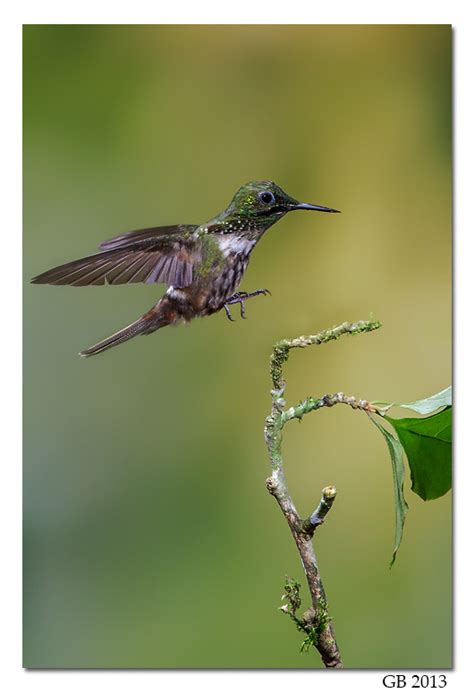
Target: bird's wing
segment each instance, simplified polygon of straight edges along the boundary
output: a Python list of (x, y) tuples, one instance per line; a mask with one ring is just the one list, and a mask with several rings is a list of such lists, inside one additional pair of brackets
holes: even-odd
[(179, 235), (186, 236), (193, 232), (198, 227), (195, 225), (183, 225), (179, 225), (147, 228), (123, 233), (101, 243), (99, 247), (100, 250), (109, 250), (119, 248), (134, 247), (138, 245), (142, 246), (148, 244), (152, 245), (159, 242), (164, 237)]
[(193, 265), (200, 260), (201, 252), (200, 246), (192, 236), (192, 232), (197, 226), (162, 227), (131, 232), (115, 237), (101, 244), (102, 252), (61, 265), (39, 275), (32, 280), (32, 283), (76, 286), (136, 283), (165, 283), (180, 288), (189, 286), (193, 279)]

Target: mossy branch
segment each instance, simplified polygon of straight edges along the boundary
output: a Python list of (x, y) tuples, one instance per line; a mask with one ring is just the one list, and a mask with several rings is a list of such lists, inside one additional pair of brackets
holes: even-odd
[(296, 581), (287, 579), (283, 597), (287, 603), (280, 609), (289, 615), (299, 630), (306, 633), (301, 649), (307, 651), (311, 645), (317, 649), (325, 666), (329, 668), (342, 668), (342, 659), (338, 648), (312, 541), (315, 531), (324, 521), (335, 500), (337, 490), (332, 486), (324, 488), (319, 504), (307, 519), (302, 520), (289, 493), (284, 473), (281, 447), (284, 424), (294, 419), (301, 419), (305, 414), (342, 403), (368, 413), (374, 411), (368, 401), (349, 397), (340, 392), (318, 398), (308, 397), (300, 403), (287, 409), (284, 398), (285, 384), (283, 377), (283, 365), (288, 360), (290, 349), (322, 344), (337, 339), (345, 334), (352, 335), (373, 331), (381, 326), (380, 321), (371, 320), (352, 323), (346, 322), (338, 326), (313, 335), (279, 341), (274, 347), (270, 359), (270, 371), (272, 382), (272, 410), (266, 421), (264, 431), (272, 472), (266, 483), (268, 491), (275, 497), (289, 525), (303, 565), (311, 597), (312, 606), (299, 618), (295, 613), (301, 607), (300, 586)]
[(381, 327), (381, 322), (374, 320), (360, 321), (354, 323), (345, 322), (338, 326), (324, 330), (314, 335), (302, 336), (289, 340), (287, 339), (281, 340), (274, 345), (270, 361), (270, 372), (273, 384), (273, 388), (276, 390), (284, 389), (284, 382), (282, 376), (283, 364), (289, 359), (289, 351), (294, 348), (303, 348), (312, 345), (317, 345), (326, 343), (330, 341), (336, 340), (344, 334), (354, 335), (375, 330)]

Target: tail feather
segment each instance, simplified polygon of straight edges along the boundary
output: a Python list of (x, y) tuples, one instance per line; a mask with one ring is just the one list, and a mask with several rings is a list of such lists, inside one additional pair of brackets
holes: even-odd
[(78, 353), (82, 357), (89, 357), (101, 353), (130, 339), (140, 334), (148, 334), (166, 325), (166, 321), (157, 319), (150, 319), (150, 317), (143, 316), (137, 320), (96, 344)]

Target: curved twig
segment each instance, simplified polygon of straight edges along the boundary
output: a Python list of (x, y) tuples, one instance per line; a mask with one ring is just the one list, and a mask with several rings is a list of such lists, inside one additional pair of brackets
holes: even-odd
[(307, 634), (302, 647), (307, 649), (311, 644), (318, 650), (325, 666), (331, 668), (342, 668), (342, 661), (327, 607), (327, 603), (312, 541), (316, 528), (321, 525), (332, 506), (336, 495), (336, 489), (332, 486), (323, 489), (320, 503), (307, 519), (302, 520), (289, 493), (284, 473), (281, 448), (283, 427), (289, 420), (298, 419), (312, 411), (342, 403), (369, 413), (372, 409), (368, 402), (338, 393), (318, 398), (308, 397), (299, 404), (285, 410), (283, 365), (288, 359), (290, 350), (328, 342), (336, 339), (345, 334), (352, 335), (373, 331), (381, 326), (381, 322), (370, 320), (343, 324), (316, 334), (278, 342), (273, 348), (270, 360), (270, 372), (273, 386), (271, 414), (267, 417), (264, 431), (272, 472), (266, 483), (268, 491), (275, 497), (289, 526), (301, 558), (311, 596), (312, 607), (305, 612), (300, 620), (295, 614), (301, 603), (298, 583), (287, 580), (284, 597), (288, 603), (281, 609), (293, 619), (299, 629)]

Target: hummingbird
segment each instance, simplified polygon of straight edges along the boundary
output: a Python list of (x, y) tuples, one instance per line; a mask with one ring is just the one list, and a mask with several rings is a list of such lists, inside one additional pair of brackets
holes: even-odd
[(229, 320), (233, 320), (229, 306), (239, 303), (241, 316), (245, 319), (245, 302), (255, 296), (269, 294), (268, 289), (258, 289), (251, 292), (237, 291), (253, 249), (265, 232), (290, 211), (305, 210), (333, 213), (340, 211), (328, 207), (300, 202), (290, 196), (271, 180), (249, 182), (238, 189), (226, 209), (206, 223), (199, 225), (184, 224), (149, 228), (123, 233), (101, 243), (98, 253), (55, 267), (33, 278), (31, 283), (76, 286), (142, 283), (148, 284), (163, 283), (168, 285), (166, 292), (158, 302), (140, 318), (94, 345), (80, 352), (80, 356), (87, 357), (101, 353), (138, 335), (148, 335), (168, 325), (175, 325), (224, 310)]

